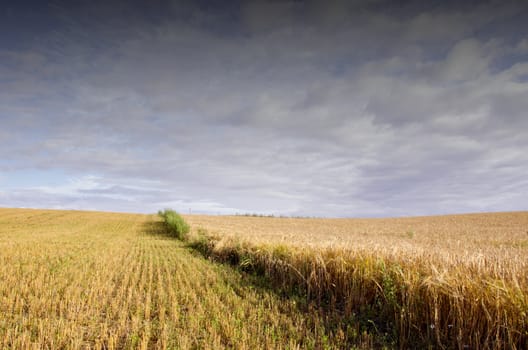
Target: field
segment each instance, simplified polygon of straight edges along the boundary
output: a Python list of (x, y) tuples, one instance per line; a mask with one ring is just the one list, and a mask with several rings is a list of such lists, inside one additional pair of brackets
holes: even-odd
[(200, 255), (194, 254), (179, 241), (167, 236), (157, 216), (88, 212), (0, 209), (0, 349), (56, 349), (61, 348), (128, 349), (186, 349), (190, 348), (209, 349), (234, 348), (240, 349), (281, 348), (320, 348), (325, 346), (342, 347), (343, 337), (326, 340), (331, 335), (317, 315), (300, 311), (295, 301), (281, 298), (271, 291), (259, 287), (244, 275), (230, 267), (212, 263)]
[[(387, 249), (388, 247), (422, 252), (441, 249), (442, 253), (457, 254), (483, 254), (502, 257), (510, 253), (523, 255), (528, 247), (528, 212), (507, 212), (503, 213), (492, 213), (379, 219), (329, 219), (229, 216), (183, 215), (194, 228), (201, 227), (211, 232), (219, 233), (223, 236), (234, 236), (260, 243), (278, 242), (305, 247), (344, 247), (355, 248), (362, 247)], [(497, 255), (497, 249), (501, 250)]]
[(235, 254), (283, 288), (293, 285), (300, 286), (301, 294), (331, 312), (338, 310), (340, 315), (350, 318), (376, 333), (381, 329), (400, 347), (429, 347), (503, 349), (528, 348), (528, 212), (497, 213), (385, 219), (306, 219), (238, 216), (229, 217), (193, 216), (186, 217), (197, 232), (206, 232), (210, 240), (208, 254), (222, 261), (229, 260)]
[(184, 217), (196, 229), (201, 228), (225, 240), (240, 240), (262, 245), (271, 244), (281, 244), (289, 247), (306, 248), (316, 250), (327, 249), (374, 253), (381, 258), (392, 257), (408, 260), (425, 260), (427, 265), (434, 265), (441, 269), (466, 267), (478, 270), (479, 275), (493, 273), (502, 277), (515, 278), (525, 278), (528, 267), (528, 212), (511, 212), (507, 213), (494, 213), (438, 216), (382, 219), (317, 219), (229, 216), (209, 216), (189, 215)]
[(184, 215), (191, 228), (191, 233), (182, 240), (174, 239), (158, 216), (91, 212), (0, 209), (0, 348), (34, 349), (53, 348), (165, 349), (272, 348), (403, 348), (522, 349), (528, 348), (528, 212), (462, 215), (392, 219), (309, 219)]

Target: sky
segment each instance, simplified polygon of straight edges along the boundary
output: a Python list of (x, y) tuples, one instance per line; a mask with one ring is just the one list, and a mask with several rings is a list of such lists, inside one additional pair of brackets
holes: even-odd
[(58, 1), (4, 1), (0, 7), (0, 206), (151, 213), (168, 206), (184, 213), (228, 214), (253, 213), (293, 216), (343, 217), (388, 217), (495, 211), (528, 210), (528, 5), (522, 1), (230, 1)]

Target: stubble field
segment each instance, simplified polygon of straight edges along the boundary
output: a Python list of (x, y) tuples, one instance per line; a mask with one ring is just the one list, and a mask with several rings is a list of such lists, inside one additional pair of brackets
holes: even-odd
[(332, 345), (325, 339), (331, 335), (319, 318), (301, 313), (293, 300), (281, 299), (271, 291), (258, 288), (239, 272), (227, 266), (215, 264), (192, 252), (181, 242), (167, 236), (157, 216), (90, 212), (0, 209), (0, 349), (204, 349), (313, 348), (326, 346), (342, 347), (344, 340), (333, 337)]

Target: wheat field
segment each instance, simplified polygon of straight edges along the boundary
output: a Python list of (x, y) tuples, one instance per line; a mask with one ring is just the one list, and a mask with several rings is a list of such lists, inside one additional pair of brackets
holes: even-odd
[(523, 278), (528, 268), (528, 212), (507, 212), (505, 213), (493, 213), (397, 218), (381, 219), (329, 219), (226, 216), (185, 215), (185, 219), (196, 229), (203, 229), (225, 240), (235, 239), (261, 245), (272, 244), (280, 244), (291, 247), (319, 250), (324, 249), (335, 249), (372, 252), (382, 257), (390, 256), (403, 257), (414, 260), (419, 259), (426, 259), (429, 265), (436, 265), (440, 268), (455, 268), (461, 265), (474, 267), (485, 272), (495, 269), (501, 269), (501, 273)]
[(235, 216), (182, 215), (195, 229), (200, 227), (225, 236), (237, 236), (241, 238), (248, 238), (258, 243), (280, 242), (298, 246), (326, 247), (389, 246), (397, 245), (430, 250), (431, 246), (454, 253), (459, 253), (465, 250), (476, 250), (483, 253), (492, 252), (496, 249), (515, 250), (528, 248), (528, 212), (505, 212), (497, 213), (468, 214), (414, 217), (357, 219), (267, 217)]
[(0, 349), (213, 349), (230, 348), (245, 349), (344, 348), (345, 337), (333, 334), (316, 314), (300, 311), (295, 300), (281, 298), (271, 291), (257, 286), (242, 274), (228, 266), (213, 263), (190, 251), (183, 243), (165, 235), (157, 216), (109, 213), (12, 209), (0, 209)]
[(383, 327), (399, 348), (419, 347), (474, 349), (524, 349), (528, 347), (528, 212), (497, 213), (385, 219), (307, 219), (239, 216), (225, 217), (186, 215), (196, 234), (206, 233), (209, 238), (208, 254), (222, 261), (231, 260), (234, 254), (273, 280), (279, 289), (297, 284), (307, 298), (329, 310), (334, 310), (365, 325), (376, 324), (369, 328), (376, 332)]
[(181, 241), (168, 235), (167, 227), (158, 216), (93, 212), (16, 209), (0, 209), (0, 349), (218, 349), (225, 348), (248, 349), (442, 348), (451, 349), (525, 349), (528, 344), (528, 212), (459, 215), (390, 219), (308, 219), (185, 215), (192, 232)]

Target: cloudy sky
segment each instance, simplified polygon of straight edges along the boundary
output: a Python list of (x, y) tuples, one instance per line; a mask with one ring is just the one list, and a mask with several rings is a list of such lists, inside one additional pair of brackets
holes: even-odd
[(197, 1), (59, 1), (4, 1), (0, 8), (0, 206), (154, 212), (167, 206), (186, 212), (219, 214), (248, 213), (345, 217), (374, 217), (492, 211), (528, 210), (528, 7), (521, 1), (259, 1), (225, 2)]

